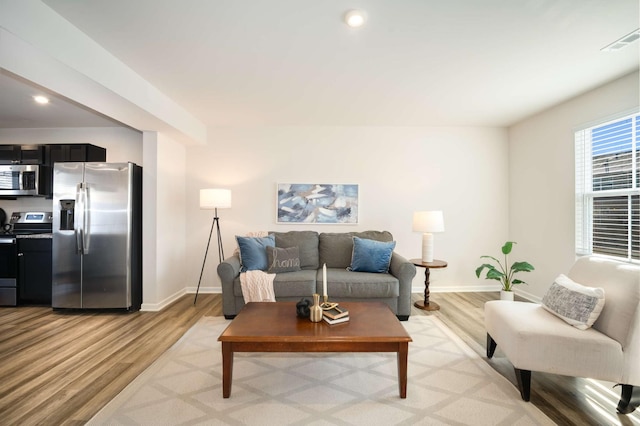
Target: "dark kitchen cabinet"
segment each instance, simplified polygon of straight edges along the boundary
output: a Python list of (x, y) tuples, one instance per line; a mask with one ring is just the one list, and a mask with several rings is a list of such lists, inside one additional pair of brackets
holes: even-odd
[(0, 164), (44, 164), (45, 160), (45, 147), (42, 145), (0, 145)]
[(0, 145), (0, 164), (16, 164), (19, 158), (19, 146), (9, 145)]
[(60, 144), (58, 145), (47, 145), (46, 150), (46, 154), (47, 165), (53, 167), (55, 162), (106, 162), (106, 149), (101, 147), (89, 144)]
[(17, 240), (18, 246), (18, 304), (42, 304), (51, 306), (52, 300), (52, 238), (21, 238)]

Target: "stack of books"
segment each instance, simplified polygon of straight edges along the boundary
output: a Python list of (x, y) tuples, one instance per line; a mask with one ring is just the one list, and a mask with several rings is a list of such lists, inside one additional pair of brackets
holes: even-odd
[(336, 306), (332, 308), (323, 311), (323, 318), (327, 323), (332, 324), (336, 324), (343, 323), (349, 321), (349, 312), (345, 309), (338, 307), (340, 306)]

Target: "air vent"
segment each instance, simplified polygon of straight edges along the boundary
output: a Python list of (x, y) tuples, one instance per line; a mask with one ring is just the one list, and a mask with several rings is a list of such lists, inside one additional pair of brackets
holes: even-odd
[(602, 48), (601, 51), (619, 51), (640, 38), (640, 28), (639, 28), (608, 45)]

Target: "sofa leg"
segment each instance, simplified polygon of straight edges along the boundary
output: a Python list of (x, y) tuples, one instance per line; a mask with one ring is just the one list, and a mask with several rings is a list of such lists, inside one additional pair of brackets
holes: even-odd
[(398, 320), (401, 321), (408, 321), (409, 317), (409, 315), (397, 315)]
[(497, 345), (497, 343), (493, 339), (487, 332), (486, 349), (486, 353), (488, 358), (491, 359), (493, 356), (495, 352)]
[(531, 370), (521, 370), (514, 367), (515, 372), (517, 380), (518, 387), (520, 391), (522, 399), (527, 402), (530, 401), (530, 394), (531, 374)]
[(236, 315), (225, 315), (227, 314), (224, 315), (225, 319), (229, 320), (233, 320), (234, 319)]
[(617, 407), (617, 411), (622, 414), (628, 414), (634, 411), (635, 407), (630, 404), (633, 389), (632, 385), (621, 384), (621, 398), (619, 402)]

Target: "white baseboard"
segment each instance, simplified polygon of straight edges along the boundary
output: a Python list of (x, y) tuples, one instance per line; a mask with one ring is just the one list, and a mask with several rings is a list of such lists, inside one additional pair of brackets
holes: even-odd
[[(222, 289), (218, 286), (214, 287), (203, 287), (201, 286), (198, 292), (200, 294), (220, 294), (222, 293)], [(189, 294), (195, 294), (197, 290), (197, 289), (196, 285), (192, 287), (187, 287), (185, 292)]]
[[(476, 285), (470, 286), (466, 285), (460, 286), (448, 286), (444, 287), (430, 286), (430, 293), (437, 293), (460, 292), (489, 292), (496, 291), (496, 292), (500, 290), (500, 285), (495, 285), (489, 284), (487, 285)], [(412, 287), (412, 293), (424, 294), (425, 289), (423, 284), (423, 286), (416, 286)]]
[[(430, 293), (466, 292), (496, 292), (500, 290), (500, 285), (490, 285), (458, 286), (436, 287), (430, 287)], [(156, 312), (161, 310), (172, 303), (185, 294), (195, 294), (198, 287), (192, 286), (179, 291), (160, 302), (156, 304), (142, 304), (141, 311), (145, 311)], [(222, 289), (218, 286), (214, 287), (200, 287), (199, 294), (222, 294)], [(516, 290), (517, 295), (533, 302), (539, 303), (541, 299), (531, 294), (520, 290)], [(424, 286), (414, 286), (411, 293), (424, 294)]]
[(529, 301), (536, 303), (541, 303), (541, 297), (532, 294), (519, 289), (515, 291), (515, 294)]
[[(430, 287), (430, 292), (433, 293), (460, 292), (479, 292), (500, 291), (500, 285), (477, 285), (475, 286), (458, 286), (436, 287)], [(218, 294), (222, 293), (221, 287), (200, 287), (199, 293), (204, 294)], [(412, 289), (412, 293), (424, 293), (424, 286), (414, 286)], [(197, 287), (187, 287), (184, 292), (196, 294)]]
[(154, 303), (143, 303), (140, 310), (147, 312), (156, 312), (160, 311), (169, 305), (174, 302), (187, 293), (186, 289), (182, 289), (166, 298), (162, 301), (158, 303), (152, 304)]

